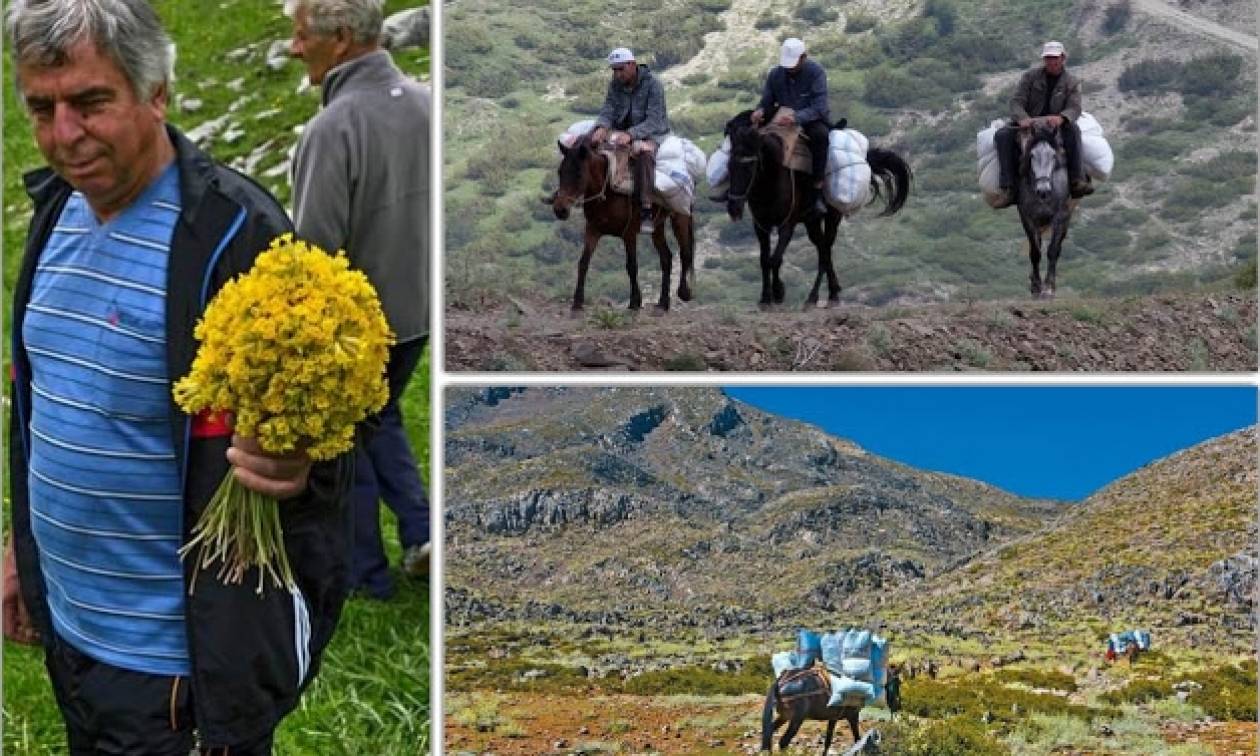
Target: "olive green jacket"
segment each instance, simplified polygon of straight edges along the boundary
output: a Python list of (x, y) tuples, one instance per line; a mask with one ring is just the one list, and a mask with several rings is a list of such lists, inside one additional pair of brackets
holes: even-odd
[(1057, 114), (1074, 123), (1079, 119), (1082, 109), (1081, 80), (1073, 75), (1065, 67), (1052, 92), (1048, 110), (1043, 113), (1042, 109), (1045, 104), (1047, 83), (1043, 65), (1037, 65), (1023, 74), (1010, 101), (1010, 110), (1013, 121), (1041, 116)]

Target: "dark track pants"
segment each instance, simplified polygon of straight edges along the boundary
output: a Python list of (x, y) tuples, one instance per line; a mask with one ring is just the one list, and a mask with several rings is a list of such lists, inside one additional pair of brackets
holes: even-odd
[[(69, 753), (73, 756), (125, 755), (130, 756), (188, 756), (194, 746), (194, 727), (190, 680), (186, 677), (159, 676), (126, 670), (100, 662), (80, 652), (59, 638), (53, 638), (54, 648), (45, 658), (56, 699), (66, 725)], [(252, 742), (204, 749), (202, 753), (212, 756), (265, 756), (271, 753), (273, 732)]]
[(389, 399), (379, 415), (380, 425), (356, 452), (355, 482), (351, 497), (354, 510), (354, 539), (352, 571), (353, 587), (377, 598), (387, 598), (393, 590), (380, 530), (379, 503), (382, 499), (397, 517), (400, 541), (404, 549), (429, 542), (429, 504), (417, 464), (407, 438), (399, 405), (401, 396), (421, 357), (427, 339), (423, 337), (391, 346), (387, 369)]

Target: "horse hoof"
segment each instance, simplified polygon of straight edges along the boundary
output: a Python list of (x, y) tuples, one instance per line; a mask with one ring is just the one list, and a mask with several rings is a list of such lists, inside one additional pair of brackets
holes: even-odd
[(815, 298), (813, 299), (807, 299), (802, 306), (802, 310), (806, 312), (816, 309), (819, 301)]
[(839, 308), (841, 305), (840, 301), (838, 297), (832, 297), (828, 299), (826, 306), (827, 309), (832, 309)]
[(690, 302), (692, 299), (692, 294), (690, 290), (686, 289), (680, 288), (677, 293), (678, 298), (682, 301), (686, 302)]
[(670, 305), (657, 303), (653, 305), (652, 309), (650, 310), (650, 314), (659, 317), (668, 314)]
[(572, 307), (569, 312), (569, 319), (579, 319), (583, 317), (584, 311), (582, 307), (578, 306), (576, 307)]

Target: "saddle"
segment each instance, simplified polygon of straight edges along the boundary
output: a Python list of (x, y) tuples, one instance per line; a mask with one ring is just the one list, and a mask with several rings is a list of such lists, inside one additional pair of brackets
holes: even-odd
[(628, 195), (633, 194), (634, 176), (630, 168), (631, 162), (630, 149), (615, 149), (608, 147), (602, 147), (598, 153), (606, 159), (608, 164), (609, 188), (613, 193)]
[[(775, 135), (781, 140), (784, 146), (784, 167), (796, 171), (807, 173), (812, 173), (811, 154), (807, 139), (800, 139), (803, 133), (802, 129), (798, 126), (783, 126), (771, 123), (764, 126), (760, 130), (763, 135)], [(792, 109), (780, 107), (778, 113), (793, 113)]]

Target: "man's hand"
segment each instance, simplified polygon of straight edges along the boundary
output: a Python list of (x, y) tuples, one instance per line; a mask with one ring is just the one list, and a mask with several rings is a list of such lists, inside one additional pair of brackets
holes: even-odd
[(621, 147), (625, 147), (631, 144), (632, 138), (628, 132), (621, 131), (617, 131), (613, 133), (610, 141), (616, 146)]
[(781, 110), (780, 110), (773, 119), (772, 123), (781, 126), (790, 126), (796, 123), (795, 114)]
[(2, 624), (4, 637), (16, 643), (32, 645), (39, 643), (39, 635), (34, 626), (20, 594), (14, 547), (11, 538), (5, 544), (3, 571)]
[(1053, 115), (1049, 115), (1044, 118), (1046, 124), (1053, 128), (1057, 128), (1061, 126), (1065, 120), (1061, 115), (1055, 114)]
[(598, 127), (592, 132), (591, 139), (591, 143), (597, 146), (603, 143), (604, 140), (607, 135), (607, 130), (603, 127)]
[(1026, 129), (1030, 128), (1033, 124), (1033, 119), (1029, 118), (1020, 119), (1017, 123), (1017, 126), (1022, 129)]
[(759, 108), (752, 112), (751, 117), (751, 121), (754, 126), (760, 126), (764, 120), (764, 112)]
[(292, 452), (281, 455), (273, 454), (263, 451), (256, 439), (237, 435), (232, 435), (232, 444), (227, 451), (227, 459), (234, 466), (233, 473), (241, 484), (249, 489), (276, 499), (283, 499), (295, 496), (305, 490), (312, 461), (304, 451)]

